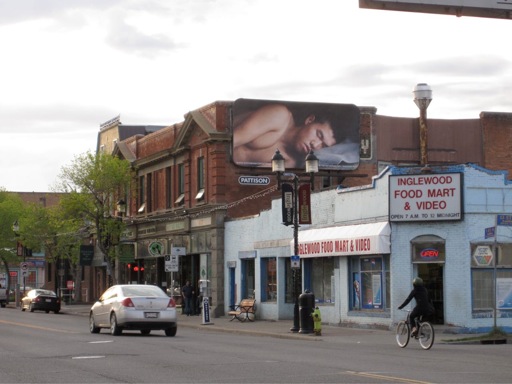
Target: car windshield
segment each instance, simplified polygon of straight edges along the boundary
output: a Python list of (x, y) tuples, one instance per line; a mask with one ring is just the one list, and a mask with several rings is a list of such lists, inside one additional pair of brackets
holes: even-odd
[(124, 297), (145, 296), (168, 297), (159, 287), (149, 285), (139, 286), (135, 285), (133, 286), (126, 286), (122, 287), (122, 292)]
[(36, 290), (36, 294), (38, 295), (55, 296), (57, 295), (52, 291), (48, 290)]

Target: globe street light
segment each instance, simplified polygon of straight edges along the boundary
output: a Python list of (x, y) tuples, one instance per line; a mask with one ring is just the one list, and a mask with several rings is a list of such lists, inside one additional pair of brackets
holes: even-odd
[(426, 112), (429, 105), (432, 100), (432, 89), (428, 84), (424, 83), (420, 83), (415, 86), (413, 91), (414, 97), (414, 101), (420, 110), (420, 116), (419, 120), (420, 128), (420, 163), (423, 167), (428, 168), (428, 137), (427, 116)]
[[(298, 203), (299, 180), (301, 176), (309, 176), (309, 184), (314, 191), (314, 174), (318, 172), (318, 159), (311, 149), (305, 159), (305, 166), (306, 174), (301, 175), (289, 172), (285, 172), (285, 160), (277, 148), (272, 160), (272, 172), (277, 174), (278, 189), (280, 190), (283, 184), (290, 184), (282, 182), (282, 177), (292, 178), (293, 182), (293, 189), (288, 191), (284, 191), (283, 196), (283, 207), (291, 209), (293, 213), (292, 224), (293, 224), (294, 252), (293, 256), (298, 257), (299, 253), (298, 230), (299, 226)], [(293, 326), (290, 330), (293, 332), (298, 332), (300, 328), (299, 321), (299, 299), (298, 278), (300, 270), (300, 260), (297, 266), (292, 264), (293, 276), (293, 289), (294, 305)], [(291, 208), (285, 205), (291, 201)], [(285, 225), (289, 224), (288, 220), (285, 220)]]

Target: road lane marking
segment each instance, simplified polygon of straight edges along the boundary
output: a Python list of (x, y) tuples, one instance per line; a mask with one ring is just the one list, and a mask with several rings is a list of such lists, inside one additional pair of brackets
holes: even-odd
[(100, 355), (96, 356), (80, 356), (72, 357), (72, 359), (96, 359), (105, 358), (105, 356), (101, 356)]
[(77, 334), (80, 332), (76, 332), (59, 329), (54, 328), (50, 328), (39, 326), (21, 323), (2, 320), (0, 320), (0, 323), (23, 327), (28, 328), (41, 330), (57, 332), (62, 333)]
[(88, 342), (91, 344), (108, 343), (112, 343), (114, 341), (110, 340), (105, 340), (101, 341), (96, 341)]
[(392, 376), (376, 374), (366, 372), (344, 371), (345, 374), (349, 374), (351, 375), (371, 378), (389, 380), (397, 382), (401, 382), (413, 384), (432, 384), (429, 382), (423, 381), (403, 378)]

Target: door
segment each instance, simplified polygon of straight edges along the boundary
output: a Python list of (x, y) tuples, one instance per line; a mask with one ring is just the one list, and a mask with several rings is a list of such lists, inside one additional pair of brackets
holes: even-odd
[(435, 324), (444, 324), (444, 299), (443, 301), (444, 293), (444, 279), (443, 281), (444, 273), (444, 264), (440, 263), (429, 263), (425, 264), (418, 264), (418, 276), (423, 279), (425, 286), (429, 292), (429, 297), (435, 309), (435, 313), (431, 321)]
[(230, 309), (235, 307), (237, 303), (236, 297), (236, 293), (235, 272), (235, 268), (231, 267), (229, 269), (229, 305)]

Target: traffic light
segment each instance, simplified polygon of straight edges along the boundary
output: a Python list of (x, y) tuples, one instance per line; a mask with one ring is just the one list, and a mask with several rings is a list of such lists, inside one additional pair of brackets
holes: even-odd
[(129, 271), (128, 276), (128, 280), (131, 281), (135, 281), (139, 282), (142, 278), (142, 275), (141, 275), (144, 271), (144, 262), (141, 260), (131, 263), (127, 263), (126, 266)]

